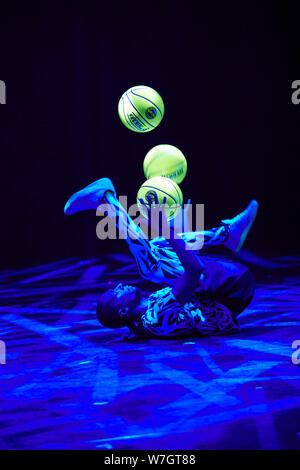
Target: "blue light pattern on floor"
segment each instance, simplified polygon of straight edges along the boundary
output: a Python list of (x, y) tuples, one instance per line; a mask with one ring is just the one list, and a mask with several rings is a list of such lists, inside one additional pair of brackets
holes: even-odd
[(126, 330), (116, 331), (101, 327), (94, 316), (98, 294), (116, 283), (124, 281), (138, 286), (145, 291), (156, 288), (141, 280), (131, 258), (121, 254), (86, 260), (69, 259), (20, 271), (1, 271), (0, 276), (0, 339), (6, 344), (6, 364), (0, 364), (0, 449), (296, 449), (300, 449), (300, 366), (292, 363), (292, 342), (300, 339), (300, 276), (287, 273), (268, 273), (259, 281), (255, 298), (250, 306), (240, 317), (242, 332), (231, 337), (193, 338), (166, 341), (156, 340), (139, 341), (134, 343), (123, 342), (122, 337)]

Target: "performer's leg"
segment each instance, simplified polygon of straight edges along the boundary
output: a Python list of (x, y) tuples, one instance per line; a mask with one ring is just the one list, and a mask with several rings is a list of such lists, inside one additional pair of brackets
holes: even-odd
[(75, 193), (70, 197), (65, 205), (64, 209), (65, 215), (70, 215), (79, 211), (83, 211), (91, 209), (96, 210), (101, 204), (105, 204), (109, 216), (118, 227), (122, 238), (128, 243), (130, 249), (136, 260), (142, 276), (147, 278), (151, 277), (152, 273), (158, 270), (160, 261), (158, 256), (155, 253), (155, 249), (150, 244), (142, 230), (135, 224), (121, 205), (116, 197), (116, 192), (112, 182), (109, 178), (101, 178), (88, 185)]
[(196, 248), (199, 244), (201, 248), (205, 248), (223, 245), (235, 252), (238, 252), (241, 248), (249, 231), (253, 224), (257, 214), (258, 206), (257, 201), (252, 200), (244, 211), (239, 214), (232, 219), (222, 220), (221, 226), (208, 230), (196, 232), (183, 233), (182, 238), (187, 242)]
[(109, 217), (114, 220), (119, 230), (120, 237), (126, 241), (132, 254), (135, 258), (137, 264), (141, 274), (145, 278), (151, 278), (152, 274), (159, 270), (160, 264), (160, 259), (156, 251), (152, 246), (143, 231), (134, 222), (112, 192), (107, 192), (104, 197), (105, 208)]
[[(167, 241), (163, 239), (156, 239), (149, 242), (142, 230), (136, 225), (116, 198), (112, 193), (106, 193), (105, 200), (113, 209), (110, 215), (114, 218), (117, 213), (119, 215), (115, 219), (121, 235), (127, 242), (131, 251), (135, 258), (142, 276), (154, 282), (172, 285), (183, 272), (182, 266), (177, 256)], [(199, 254), (204, 265), (204, 270), (200, 280), (198, 292), (205, 298), (215, 299), (223, 304), (236, 316), (248, 306), (254, 296), (255, 282), (252, 273), (240, 262), (214, 259), (201, 256), (201, 250)], [(216, 228), (201, 233), (207, 246), (214, 246), (224, 243), (229, 237), (230, 224), (225, 224)], [(191, 240), (194, 235), (200, 236), (196, 233), (182, 234)]]
[[(178, 257), (166, 239), (159, 237), (150, 241), (150, 243), (152, 250), (160, 260), (159, 265), (157, 265), (157, 269), (152, 273), (151, 280), (158, 283), (165, 283), (171, 285), (183, 274), (184, 270)], [(180, 234), (186, 243), (188, 245), (194, 250), (197, 255), (202, 257), (202, 251), (197, 248), (202, 245), (202, 249), (213, 246), (221, 245), (226, 239), (228, 235), (226, 227), (223, 226), (209, 231), (197, 232), (193, 232)]]
[[(176, 254), (168, 243), (163, 237), (149, 241), (143, 231), (134, 222), (112, 192), (107, 192), (104, 197), (105, 209), (108, 215), (116, 224), (119, 230), (120, 235), (127, 243), (131, 252), (135, 258), (141, 274), (144, 278), (148, 279), (155, 283), (166, 284), (173, 284), (174, 281), (183, 274), (183, 268)], [(226, 225), (202, 232), (193, 232), (181, 235), (188, 242), (195, 240), (198, 244), (200, 237), (204, 237), (205, 246), (215, 246), (223, 243), (228, 237), (228, 226)]]
[[(164, 238), (159, 238), (149, 241), (143, 231), (134, 222), (120, 203), (116, 196), (111, 192), (106, 192), (103, 202), (106, 206), (102, 206), (110, 217), (118, 227), (121, 238), (126, 241), (132, 254), (134, 256), (140, 272), (141, 276), (155, 283), (172, 285), (178, 277), (182, 275), (184, 271), (178, 257), (169, 244)], [(225, 225), (220, 227), (202, 232), (193, 232), (181, 235), (189, 242), (195, 237), (196, 243), (199, 237), (204, 235), (204, 240), (207, 246), (215, 246), (223, 243), (228, 237), (228, 226)]]
[(120, 237), (126, 241), (132, 254), (135, 258), (137, 264), (142, 277), (149, 280), (154, 283), (172, 285), (178, 277), (182, 275), (184, 271), (178, 257), (169, 244), (164, 238), (161, 238), (149, 241), (140, 227), (136, 225), (119, 201), (114, 193), (110, 192), (106, 192), (101, 204), (102, 211), (107, 213), (107, 214), (119, 229)]
[(244, 310), (248, 307), (253, 298), (255, 291), (255, 280), (253, 275), (251, 271), (247, 270), (234, 282), (231, 281), (231, 285), (223, 286), (223, 292), (218, 293), (221, 302), (236, 316), (237, 316)]
[(185, 232), (180, 234), (183, 240), (193, 249), (204, 249), (215, 246), (225, 245), (225, 244), (229, 237), (229, 224), (222, 224), (221, 226), (202, 231), (194, 232)]
[[(236, 252), (239, 251), (243, 244), (250, 229), (253, 224), (257, 214), (258, 204), (254, 199), (249, 204), (245, 210), (232, 219), (223, 220), (219, 227), (201, 231), (179, 233), (180, 235), (187, 245), (189, 249), (196, 250), (206, 249), (212, 247), (223, 245), (231, 250)], [(164, 238), (160, 237), (152, 241), (154, 245), (161, 248), (168, 246), (168, 242)]]
[(250, 303), (254, 295), (255, 289), (255, 280), (250, 270), (240, 262), (227, 260), (221, 260), (209, 258), (202, 260), (204, 264), (204, 276), (197, 292), (204, 298), (217, 300), (223, 304), (236, 316), (242, 312)]
[[(102, 201), (111, 206), (111, 211), (107, 212), (117, 223), (122, 236), (127, 242), (131, 251), (135, 258), (142, 276), (154, 282), (170, 284), (183, 273), (183, 269), (177, 256), (171, 248), (167, 241), (163, 239), (157, 239), (150, 242), (141, 230), (132, 220), (116, 198), (114, 186), (109, 178), (103, 178), (98, 180), (72, 195), (66, 204), (64, 209), (66, 216), (76, 212), (89, 209), (96, 209)], [(207, 246), (211, 246), (229, 241), (228, 229), (234, 236), (234, 242), (237, 238), (238, 231), (235, 228), (242, 226), (248, 231), (253, 222), (256, 214), (255, 207), (256, 202), (252, 201), (244, 213), (241, 214), (230, 221), (224, 221), (224, 225), (213, 230), (198, 233), (198, 237), (204, 238)], [(188, 237), (193, 244), (192, 237), (196, 236), (192, 233), (182, 235)], [(249, 227), (249, 218), (251, 224)]]
[[(144, 233), (134, 222), (127, 213), (113, 193), (109, 192), (105, 196), (105, 202), (109, 204), (113, 209), (109, 215), (114, 218), (119, 229), (122, 238), (126, 240), (131, 252), (135, 258), (141, 274), (144, 278), (148, 279), (155, 283), (171, 285), (183, 274), (183, 268), (178, 257), (169, 244), (167, 240), (162, 237), (149, 241)], [(224, 244), (226, 246), (227, 241), (230, 241), (232, 225), (236, 241), (237, 233), (235, 225), (238, 218), (239, 229), (241, 233), (246, 228), (249, 232), (249, 219), (252, 215), (251, 226), (253, 222), (253, 206), (251, 202), (247, 209), (243, 213), (218, 227), (200, 232), (191, 232), (181, 234), (182, 238), (189, 244), (199, 244), (199, 240), (203, 241), (203, 248), (207, 248)], [(196, 253), (203, 258), (200, 250)]]

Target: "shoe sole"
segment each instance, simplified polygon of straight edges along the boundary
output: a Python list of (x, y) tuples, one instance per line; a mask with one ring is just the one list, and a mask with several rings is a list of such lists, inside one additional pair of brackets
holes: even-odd
[(256, 218), (258, 209), (258, 204), (256, 204), (256, 208), (254, 213), (252, 215), (250, 220), (248, 224), (243, 231), (243, 232), (240, 238), (240, 242), (238, 246), (235, 251), (238, 252), (241, 248), (242, 247), (249, 232)]

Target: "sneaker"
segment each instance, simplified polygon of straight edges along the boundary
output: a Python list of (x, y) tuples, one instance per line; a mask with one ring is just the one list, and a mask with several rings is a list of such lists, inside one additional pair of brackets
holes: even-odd
[(91, 209), (96, 209), (102, 202), (106, 192), (111, 191), (116, 197), (116, 192), (113, 184), (110, 179), (105, 177), (98, 180), (90, 184), (81, 190), (73, 194), (66, 203), (64, 208), (64, 212), (67, 216), (80, 211)]
[(257, 214), (258, 207), (258, 203), (256, 200), (252, 200), (244, 211), (232, 219), (222, 220), (222, 224), (227, 225), (229, 230), (229, 234), (228, 239), (224, 243), (224, 245), (233, 251), (238, 252), (241, 248), (253, 224)]

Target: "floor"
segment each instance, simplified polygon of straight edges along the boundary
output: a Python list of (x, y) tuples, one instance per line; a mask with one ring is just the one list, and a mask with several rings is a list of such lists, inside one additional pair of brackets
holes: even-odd
[(300, 303), (300, 275), (294, 270), (260, 270), (257, 275), (257, 290), (252, 305), (239, 317), (243, 332), (229, 337), (195, 338), (163, 341), (151, 340), (129, 343), (121, 340), (126, 330), (111, 330), (101, 327), (95, 317), (96, 300), (100, 292), (119, 281), (127, 281), (147, 291), (151, 286), (141, 279), (131, 258), (119, 253), (89, 260), (68, 259), (19, 271), (0, 271), (0, 449), (7, 449), (292, 449), (300, 449), (300, 363)]

